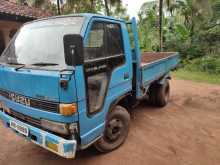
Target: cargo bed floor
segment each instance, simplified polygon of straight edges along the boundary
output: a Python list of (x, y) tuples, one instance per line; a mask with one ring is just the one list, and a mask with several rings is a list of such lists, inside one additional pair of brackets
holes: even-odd
[(145, 65), (152, 62), (165, 58), (166, 58), (174, 54), (174, 52), (144, 52), (143, 54), (142, 52), (141, 59), (141, 65)]

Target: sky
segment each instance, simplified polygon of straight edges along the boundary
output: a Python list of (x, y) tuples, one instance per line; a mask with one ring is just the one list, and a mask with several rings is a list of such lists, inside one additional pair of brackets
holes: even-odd
[(127, 6), (129, 16), (132, 17), (134, 16), (137, 17), (137, 14), (139, 10), (143, 3), (151, 1), (154, 1), (152, 0), (122, 0), (123, 5)]

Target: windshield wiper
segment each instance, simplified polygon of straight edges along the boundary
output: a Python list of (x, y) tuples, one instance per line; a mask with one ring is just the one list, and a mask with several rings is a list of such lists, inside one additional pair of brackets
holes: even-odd
[(17, 71), (22, 68), (26, 66), (24, 64), (20, 66), (15, 68), (15, 71)]
[(14, 69), (16, 70), (16, 71), (26, 66), (25, 65), (25, 64), (14, 62), (9, 62), (6, 64), (13, 65), (20, 65)]
[(39, 63), (34, 63), (30, 65), (39, 66), (52, 66), (59, 65), (57, 63), (53, 63), (41, 62), (37, 62)]
[(23, 65), (25, 64), (14, 62), (9, 62), (6, 64), (13, 65)]

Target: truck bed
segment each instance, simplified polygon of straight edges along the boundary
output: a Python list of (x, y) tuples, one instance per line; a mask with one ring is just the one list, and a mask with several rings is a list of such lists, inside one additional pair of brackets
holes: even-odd
[(159, 79), (170, 72), (170, 71), (176, 67), (179, 61), (179, 57), (178, 53), (174, 52), (146, 52), (142, 54), (141, 59), (141, 65), (140, 63), (141, 69), (140, 67), (141, 73), (141, 85), (144, 87), (146, 87), (150, 85), (154, 81)]
[(172, 52), (144, 52), (141, 56), (141, 66), (143, 66), (155, 61), (166, 58), (173, 55), (174, 54), (176, 53)]

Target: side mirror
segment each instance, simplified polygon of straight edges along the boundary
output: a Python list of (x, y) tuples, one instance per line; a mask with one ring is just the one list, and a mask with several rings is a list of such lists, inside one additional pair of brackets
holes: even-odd
[(83, 46), (83, 39), (81, 35), (77, 34), (68, 34), (63, 37), (64, 51), (65, 57), (65, 61), (68, 66), (69, 65), (75, 66), (78, 65), (82, 65), (84, 61)]

